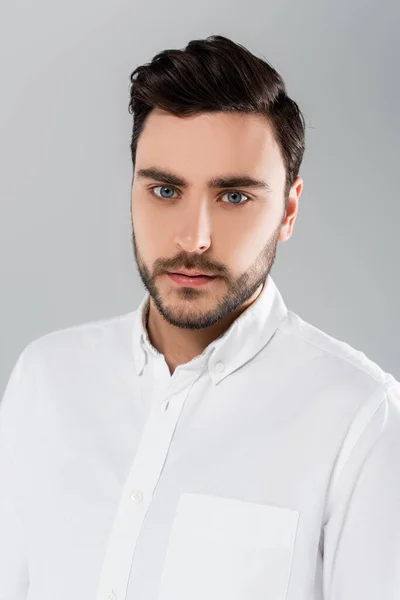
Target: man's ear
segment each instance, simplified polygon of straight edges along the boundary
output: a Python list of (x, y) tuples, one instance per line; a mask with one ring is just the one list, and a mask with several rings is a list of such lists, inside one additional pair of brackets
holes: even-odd
[(279, 239), (280, 241), (284, 241), (288, 240), (291, 236), (293, 231), (295, 221), (298, 213), (299, 199), (302, 192), (303, 186), (303, 181), (301, 177), (297, 177), (292, 185), (289, 193), (286, 211), (284, 219), (282, 223)]

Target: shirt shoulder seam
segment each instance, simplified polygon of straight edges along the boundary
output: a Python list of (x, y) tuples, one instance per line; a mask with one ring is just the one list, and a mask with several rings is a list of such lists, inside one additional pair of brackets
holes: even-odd
[[(333, 351), (321, 345), (316, 342), (309, 339), (297, 331), (294, 331), (292, 328), (290, 331), (283, 329), (282, 330), (280, 326), (281, 331), (287, 335), (295, 335), (300, 338), (306, 342), (311, 346), (313, 346), (324, 352), (325, 352), (351, 365), (355, 368), (369, 376), (377, 383), (382, 386), (387, 393), (391, 388), (387, 386), (389, 385), (388, 382), (383, 379), (379, 379), (370, 372), (363, 368), (353, 360), (347, 357)], [(394, 380), (394, 378), (391, 374), (386, 372), (382, 370), (382, 373), (387, 376)], [(337, 340), (338, 342), (347, 344), (348, 343), (341, 340)], [(296, 316), (294, 312), (288, 311), (292, 314)], [(357, 352), (361, 352), (359, 350), (353, 349)], [(366, 357), (369, 361), (368, 357)]]

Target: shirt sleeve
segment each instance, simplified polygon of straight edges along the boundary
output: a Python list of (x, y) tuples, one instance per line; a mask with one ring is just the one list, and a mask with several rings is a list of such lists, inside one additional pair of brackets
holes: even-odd
[(19, 382), (21, 357), (15, 365), (0, 403), (0, 600), (26, 600), (29, 585), (26, 543), (23, 524), (15, 504), (14, 485), (15, 474), (6, 438), (12, 433), (13, 414), (20, 392)]
[[(384, 396), (382, 400), (374, 398), (351, 427), (346, 440), (348, 455), (340, 466), (329, 510), (329, 518), (325, 524), (323, 536), (324, 572), (324, 600), (399, 600), (400, 596), (400, 386), (397, 382)], [(365, 427), (361, 427), (362, 421), (366, 422)]]

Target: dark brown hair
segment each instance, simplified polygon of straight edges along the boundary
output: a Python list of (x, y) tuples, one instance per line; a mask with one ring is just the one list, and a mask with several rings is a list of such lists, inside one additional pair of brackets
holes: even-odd
[(285, 212), (287, 204), (287, 197), (294, 180), (298, 175), (305, 148), (305, 123), (304, 118), (296, 102), (287, 95), (284, 81), (277, 71), (266, 61), (257, 57), (244, 47), (221, 35), (214, 35), (204, 39), (191, 40), (184, 50), (176, 49), (167, 49), (155, 55), (151, 62), (137, 67), (131, 75), (129, 112), (134, 115), (134, 120), (130, 147), (134, 172), (137, 144), (147, 116), (154, 107), (158, 107), (178, 116), (189, 116), (201, 112), (234, 111), (242, 113), (260, 113), (266, 117), (271, 126), (280, 149), (286, 170), (285, 195)]

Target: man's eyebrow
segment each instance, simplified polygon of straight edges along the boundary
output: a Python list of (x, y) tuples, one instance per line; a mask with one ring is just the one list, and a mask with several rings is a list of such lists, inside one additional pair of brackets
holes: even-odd
[[(270, 186), (266, 181), (255, 179), (251, 176), (234, 173), (230, 175), (215, 177), (208, 181), (207, 185), (209, 189), (216, 188), (249, 187), (263, 189), (269, 192), (273, 191)], [(181, 177), (171, 172), (155, 167), (150, 167), (148, 168), (139, 169), (136, 174), (138, 179), (144, 178), (148, 178), (161, 181), (169, 185), (174, 185), (182, 187), (188, 187), (188, 182)]]

